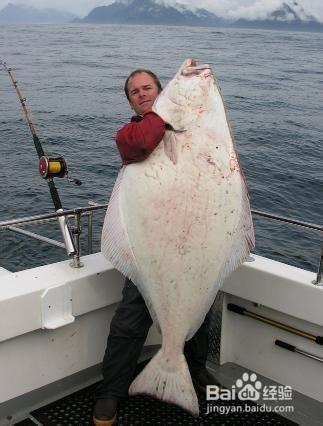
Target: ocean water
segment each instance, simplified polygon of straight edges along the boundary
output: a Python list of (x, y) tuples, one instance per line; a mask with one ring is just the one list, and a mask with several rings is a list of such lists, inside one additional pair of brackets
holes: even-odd
[[(322, 225), (323, 163), (322, 129), (323, 125), (322, 105), (323, 97), (323, 34), (253, 30), (148, 26), (88, 25), (25, 25), (0, 27), (0, 59), (12, 67), (31, 112), (39, 137), (43, 141), (46, 154), (63, 155), (69, 164), (70, 175), (81, 180), (82, 187), (57, 178), (56, 183), (65, 209), (86, 206), (90, 200), (100, 203), (107, 202), (120, 166), (120, 160), (114, 141), (115, 133), (132, 115), (123, 92), (124, 79), (134, 68), (149, 68), (156, 73), (164, 84), (172, 77), (186, 57), (193, 57), (212, 66), (222, 89), (241, 162), (247, 179), (252, 208)], [(29, 130), (23, 119), (21, 107), (7, 74), (0, 71), (0, 221), (54, 211), (46, 184), (38, 174), (37, 157)], [(257, 244), (255, 252), (283, 262), (315, 271), (319, 262), (320, 236), (316, 232), (255, 217), (256, 239)], [(64, 259), (64, 251), (6, 231), (0, 233), (0, 265), (13, 271)], [(27, 227), (27, 229), (60, 239), (57, 224)], [(104, 212), (95, 213), (94, 251), (98, 250)], [(86, 250), (85, 223), (82, 250)]]

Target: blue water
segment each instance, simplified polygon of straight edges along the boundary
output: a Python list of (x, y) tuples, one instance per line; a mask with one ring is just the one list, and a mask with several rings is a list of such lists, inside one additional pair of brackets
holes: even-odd
[[(120, 166), (120, 160), (114, 142), (114, 136), (118, 128), (130, 118), (131, 111), (123, 93), (123, 85), (126, 77), (134, 68), (149, 68), (159, 75), (163, 84), (171, 78), (185, 58), (192, 57), (211, 64), (222, 88), (241, 161), (248, 183), (252, 208), (290, 217), (322, 225), (323, 162), (322, 131), (323, 34), (231, 29), (102, 25), (28, 25), (0, 27), (0, 58), (13, 67), (15, 76), (31, 110), (38, 134), (44, 143), (45, 153), (64, 155), (69, 165), (70, 173), (84, 183), (80, 188), (64, 180), (55, 180), (65, 208), (85, 206), (89, 200), (101, 203), (107, 202)], [(51, 212), (53, 208), (46, 184), (38, 175), (36, 154), (28, 127), (23, 119), (20, 104), (6, 74), (0, 71), (0, 192), (1, 202), (0, 221), (34, 214)], [(257, 245), (256, 253), (311, 270), (316, 270), (319, 257), (320, 240), (317, 233), (262, 219), (255, 219)], [(0, 233), (0, 265), (14, 271), (66, 258), (63, 251), (6, 231)], [(94, 250), (99, 250), (100, 231), (104, 217), (103, 212), (96, 214)], [(38, 230), (51, 237), (60, 239), (56, 225), (44, 225)]]

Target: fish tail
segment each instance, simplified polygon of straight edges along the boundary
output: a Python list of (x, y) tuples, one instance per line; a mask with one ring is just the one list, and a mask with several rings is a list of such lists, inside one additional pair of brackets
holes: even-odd
[(199, 408), (197, 396), (194, 388), (186, 360), (182, 352), (176, 356), (171, 358), (161, 349), (152, 359), (132, 383), (129, 389), (129, 395), (142, 394), (147, 394), (167, 402), (175, 404), (190, 412), (195, 416), (199, 416)]

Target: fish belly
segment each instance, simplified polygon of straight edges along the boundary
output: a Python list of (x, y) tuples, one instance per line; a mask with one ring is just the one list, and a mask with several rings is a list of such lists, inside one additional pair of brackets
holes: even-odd
[[(241, 173), (233, 173), (214, 157), (214, 142), (209, 138), (204, 138), (197, 132), (182, 133), (177, 139), (178, 161), (174, 165), (167, 156), (161, 144), (146, 161), (125, 167), (120, 190), (120, 206), (129, 243), (136, 262), (138, 285), (152, 312), (164, 333), (171, 330), (178, 340), (190, 337), (199, 326), (212, 303), (219, 285), (218, 277), (229, 254), (234, 231), (241, 208)], [(222, 146), (224, 158), (229, 155)], [(192, 143), (198, 136), (200, 144)]]

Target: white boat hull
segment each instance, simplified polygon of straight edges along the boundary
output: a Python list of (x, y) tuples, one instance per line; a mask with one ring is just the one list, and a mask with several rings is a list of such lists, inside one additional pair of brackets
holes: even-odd
[[(82, 257), (83, 268), (76, 269), (69, 266), (69, 261), (61, 262), (15, 273), (2, 271), (0, 291), (0, 424), (12, 424), (4, 421), (11, 415), (12, 421), (21, 419), (23, 415), (12, 412), (12, 407), (26, 395), (34, 393), (41, 395), (41, 391), (74, 376), (80, 375), (96, 366), (97, 372), (103, 358), (110, 322), (117, 304), (121, 297), (124, 279), (100, 253)], [(222, 315), (220, 362), (222, 366), (235, 364), (281, 384), (291, 386), (294, 391), (310, 398), (323, 409), (323, 374), (322, 363), (275, 346), (275, 339), (280, 339), (322, 358), (323, 354), (322, 346), (301, 337), (227, 310), (227, 303), (234, 303), (252, 311), (316, 335), (323, 335), (323, 287), (312, 285), (316, 274), (258, 256), (253, 256), (253, 261), (246, 262), (225, 281), (222, 289), (224, 293)], [(160, 335), (153, 326), (146, 341), (147, 346), (160, 344)], [(88, 375), (84, 374), (84, 385), (89, 384)], [(61, 388), (55, 397), (61, 396)], [(43, 405), (41, 398), (37, 406)], [(33, 399), (33, 409), (37, 405)], [(95, 376), (93, 382), (99, 379)]]

